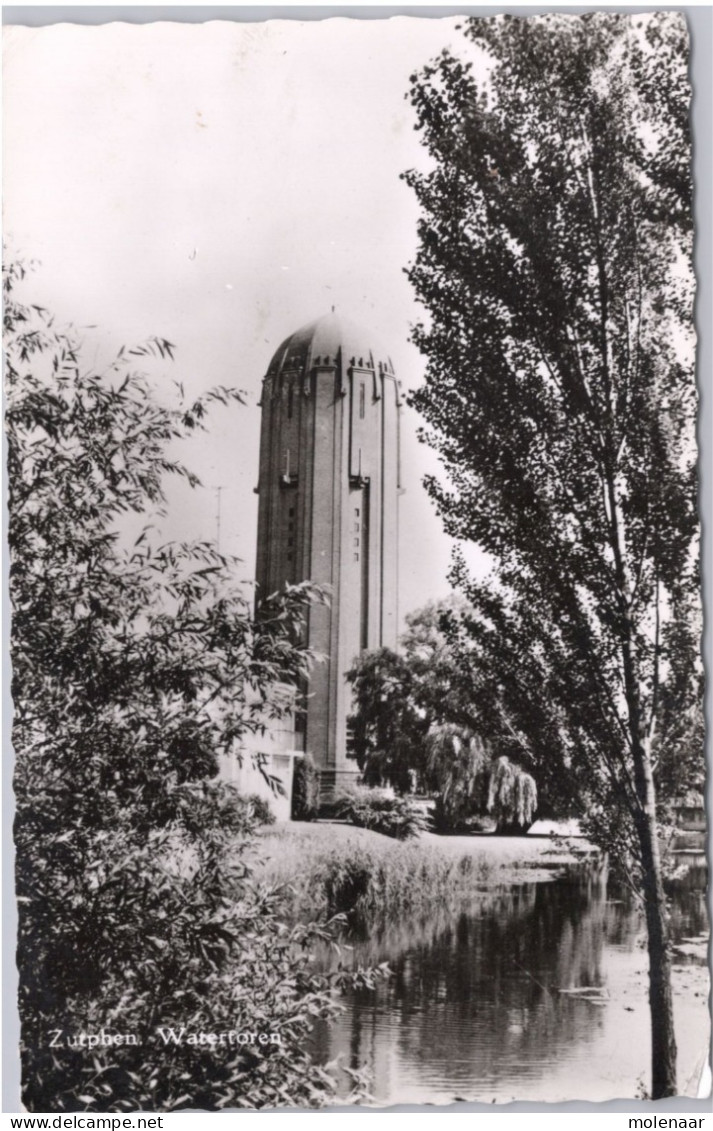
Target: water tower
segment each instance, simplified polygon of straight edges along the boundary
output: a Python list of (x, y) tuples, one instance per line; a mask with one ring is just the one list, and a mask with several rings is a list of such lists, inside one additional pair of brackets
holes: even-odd
[(310, 609), (307, 627), (307, 645), (325, 657), (313, 670), (303, 709), (295, 715), (294, 749), (310, 751), (321, 772), (323, 788), (330, 789), (343, 777), (354, 775), (356, 763), (347, 759), (350, 688), (343, 677), (361, 651), (395, 646), (397, 638), (398, 504), (400, 489), (399, 442), (400, 391), (389, 356), (369, 332), (332, 313), (291, 334), (274, 354), (263, 383), (260, 454), (257, 570), (258, 597), (278, 591), (286, 584), (309, 580), (330, 588), (331, 604)]

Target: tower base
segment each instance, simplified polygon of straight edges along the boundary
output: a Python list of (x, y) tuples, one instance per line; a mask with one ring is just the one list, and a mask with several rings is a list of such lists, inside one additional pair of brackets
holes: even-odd
[(332, 802), (335, 798), (357, 785), (361, 774), (358, 769), (325, 768), (320, 770), (320, 804)]

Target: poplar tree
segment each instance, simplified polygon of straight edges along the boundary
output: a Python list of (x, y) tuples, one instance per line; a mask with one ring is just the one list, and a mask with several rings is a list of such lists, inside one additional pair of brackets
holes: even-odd
[[(427, 314), (413, 336), (427, 360), (425, 382), (410, 400), (427, 422), (421, 436), (439, 451), (445, 473), (426, 482), (449, 535), (476, 543), (497, 562), (487, 582), (475, 582), (459, 562), (454, 574), (474, 609), (466, 627), (481, 652), (494, 689), (491, 695), (514, 742), (538, 759), (549, 753), (568, 777), (590, 834), (624, 860), (644, 902), (647, 924), (652, 1032), (652, 1099), (676, 1094), (676, 1065), (666, 907), (659, 843), (657, 781), (673, 750), (691, 749), (700, 716), (695, 428), (696, 396), (692, 339), (691, 192), (688, 126), (687, 33), (682, 14), (657, 12), (643, 17), (600, 13), (468, 21), (462, 60), (447, 52), (412, 78), (410, 96), (430, 167), (404, 174), (421, 207), (418, 254), (407, 273)], [(703, 768), (700, 746), (685, 764)], [(467, 53), (479, 60), (477, 78)]]

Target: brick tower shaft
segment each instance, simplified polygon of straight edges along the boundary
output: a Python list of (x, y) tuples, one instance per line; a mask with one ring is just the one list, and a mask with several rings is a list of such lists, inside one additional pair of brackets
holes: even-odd
[(356, 771), (356, 763), (348, 759), (347, 719), (352, 695), (344, 675), (362, 651), (397, 645), (398, 503), (400, 488), (399, 443), (400, 392), (389, 357), (363, 332), (332, 313), (286, 338), (274, 356), (263, 381), (260, 455), (257, 571), (258, 599), (282, 589), (285, 584), (309, 580), (329, 590), (331, 603), (310, 608), (306, 644), (324, 658), (313, 669), (303, 711), (295, 717), (294, 749), (311, 752), (325, 782)]

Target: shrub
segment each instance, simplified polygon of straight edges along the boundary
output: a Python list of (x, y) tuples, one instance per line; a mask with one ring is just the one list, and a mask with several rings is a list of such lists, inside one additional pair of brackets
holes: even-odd
[(361, 787), (357, 787), (338, 797), (335, 804), (335, 815), (350, 824), (384, 834), (402, 840), (416, 836), (427, 828), (427, 817), (413, 802), (404, 797), (392, 796), (385, 791)]
[(257, 825), (273, 825), (276, 821), (276, 817), (268, 801), (258, 794), (251, 794), (246, 799), (251, 809), (254, 820)]
[(306, 752), (300, 759), (296, 759), (294, 767), (291, 809), (291, 816), (294, 821), (313, 821), (318, 816), (320, 795), (319, 773), (310, 754)]
[[(198, 854), (176, 867), (177, 829), (153, 833), (143, 846), (134, 846), (123, 830), (105, 844), (117, 864), (110, 872), (104, 857), (95, 849), (88, 874), (98, 883), (91, 919), (86, 913), (86, 894), (79, 881), (69, 893), (79, 921), (72, 953), (65, 952), (58, 937), (49, 951), (57, 965), (50, 984), (42, 989), (43, 1012), (34, 1025), (25, 1013), (24, 1101), (32, 1111), (168, 1111), (184, 1108), (263, 1107), (290, 1104), (318, 1107), (332, 1098), (335, 1081), (312, 1063), (306, 1047), (315, 1019), (333, 1020), (340, 1011), (333, 980), (315, 975), (308, 955), (316, 939), (332, 940), (332, 929), (311, 924), (286, 926), (280, 893), (254, 882), (243, 859), (228, 850), (235, 841), (216, 830), (203, 838)], [(102, 1031), (134, 1034), (136, 1046), (84, 1048), (66, 1047), (68, 1036)], [(233, 1033), (235, 1044), (219, 1048), (165, 1041), (170, 1029), (176, 1034)], [(47, 1034), (60, 1029), (59, 1047), (48, 1048)], [(245, 1045), (237, 1042), (237, 1033), (257, 1035)]]
[(247, 827), (271, 826), (275, 824), (276, 818), (268, 800), (255, 792), (247, 795), (240, 792), (236, 786), (231, 783), (225, 783), (224, 824), (239, 832)]
[(329, 915), (350, 914), (367, 903), (374, 877), (374, 870), (372, 862), (368, 857), (357, 854), (351, 857), (329, 859), (323, 870), (321, 877)]
[[(84, 367), (72, 334), (59, 332), (42, 309), (18, 304), (12, 289), (22, 269), (9, 267), (5, 282), (8, 448), (16, 817), (15, 828), (23, 1104), (30, 1111), (117, 1111), (269, 1106), (286, 1103), (318, 1106), (334, 1094), (334, 1081), (311, 1062), (305, 1043), (315, 1020), (335, 1017), (333, 983), (314, 975), (307, 951), (314, 937), (332, 935), (328, 927), (285, 925), (282, 897), (253, 883), (245, 852), (254, 830), (250, 804), (240, 809), (232, 788), (214, 779), (219, 760), (291, 707), (282, 689), (307, 677), (310, 657), (296, 643), (309, 587), (293, 590), (253, 619), (251, 600), (234, 587), (235, 563), (207, 544), (151, 546), (148, 527), (125, 549), (117, 532), (129, 517), (161, 505), (166, 472), (194, 478), (166, 454), (171, 443), (200, 425), (207, 400), (232, 401), (228, 389), (173, 411), (157, 405), (145, 380), (127, 367), (125, 351), (101, 376)], [(277, 1040), (221, 1048), (163, 1041), (161, 1028), (190, 1033), (271, 1032)], [(69, 1038), (102, 1032), (134, 1035), (137, 1044), (77, 1046)], [(130, 355), (170, 357), (171, 344), (157, 339)]]

